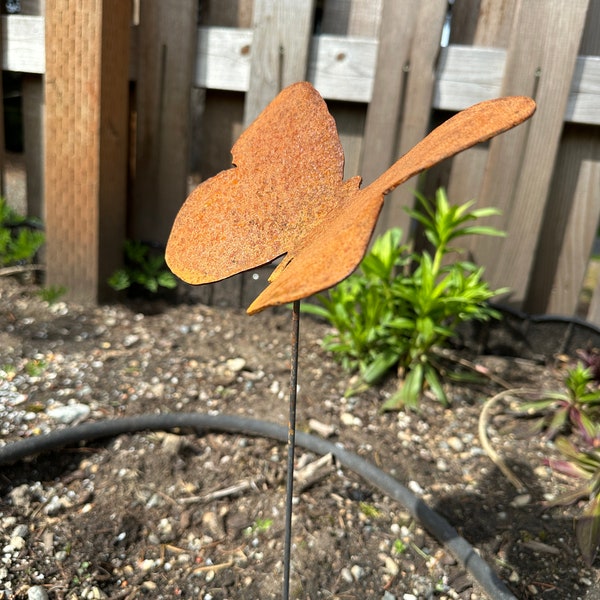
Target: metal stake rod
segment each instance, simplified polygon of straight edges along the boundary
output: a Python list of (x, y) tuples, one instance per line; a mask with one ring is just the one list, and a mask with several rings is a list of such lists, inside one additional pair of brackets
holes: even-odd
[(296, 417), (296, 407), (298, 364), (299, 336), (300, 304), (300, 299), (293, 302), (292, 316), (291, 361), (289, 396), (288, 446), (287, 473), (286, 500), (285, 528), (284, 561), (283, 600), (289, 600), (292, 529), (292, 514), (293, 492), (295, 445)]

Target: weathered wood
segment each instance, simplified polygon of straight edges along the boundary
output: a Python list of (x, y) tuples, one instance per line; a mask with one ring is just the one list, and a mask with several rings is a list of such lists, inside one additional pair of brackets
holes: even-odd
[(321, 28), (323, 33), (350, 36), (361, 36), (377, 38), (382, 18), (381, 11), (383, 0), (327, 0), (324, 4)]
[(67, 286), (69, 298), (85, 302), (96, 301), (108, 274), (119, 262), (124, 231), (128, 126), (128, 71), (126, 58), (129, 47), (130, 17), (128, 5), (120, 0), (93, 0), (83, 5), (76, 0), (55, 0), (47, 8), (45, 23), (47, 46), (46, 59), (45, 176), (47, 259), (47, 284)]
[[(587, 258), (591, 255), (600, 216), (600, 138), (597, 133), (585, 127), (568, 124), (563, 128), (558, 156), (555, 163), (547, 207), (544, 216), (526, 307), (537, 312), (571, 315), (576, 313), (586, 274)], [(580, 55), (600, 55), (600, 38), (597, 27), (600, 22), (600, 2), (590, 2), (579, 50)], [(590, 314), (599, 323), (598, 315)], [(577, 66), (574, 81), (578, 79)], [(591, 310), (597, 306), (593, 300)]]
[[(572, 1), (568, 6), (559, 0), (550, 0), (544, 3), (518, 2), (516, 22), (508, 49), (502, 95), (521, 94), (533, 96), (538, 104), (537, 112), (528, 124), (495, 139), (491, 144), (488, 167), (480, 196), (485, 202), (504, 210), (508, 239), (478, 238), (474, 247), (477, 262), (486, 266), (488, 278), (494, 286), (511, 286), (510, 301), (519, 306), (524, 302), (553, 167), (557, 152), (571, 82), (586, 15), (588, 0)], [(562, 44), (548, 44), (549, 31), (553, 39), (562, 39)]]
[[(315, 36), (311, 42), (307, 77), (327, 99), (367, 103), (371, 102), (378, 48), (377, 38), (347, 37), (323, 34)], [(452, 111), (461, 110), (477, 102), (500, 95), (501, 79), (506, 55), (504, 49), (451, 45), (440, 50), (440, 62), (437, 72), (433, 108)], [(196, 87), (243, 92), (249, 90), (252, 30), (213, 26), (199, 28), (193, 82)], [(5, 70), (44, 74), (44, 27), (42, 17), (1, 16), (4, 25), (3, 42), (6, 52), (2, 63)], [(565, 118), (568, 122), (600, 124), (600, 56), (578, 56)], [(132, 30), (132, 55), (137, 57), (137, 27)], [(137, 78), (137, 64), (131, 63), (131, 79)]]
[[(477, 97), (477, 102), (497, 97), (501, 94), (502, 79), (506, 57), (506, 50), (510, 37), (510, 28), (514, 19), (516, 0), (476, 0), (459, 0), (453, 5), (452, 18), (451, 42), (457, 44), (443, 50), (443, 70), (453, 73), (435, 91), (441, 105), (452, 104), (454, 110), (460, 110), (467, 99)], [(460, 204), (473, 199), (480, 200), (489, 149), (489, 144), (480, 144), (453, 158), (450, 162), (447, 186), (448, 196), (452, 202)], [(461, 44), (476, 44), (483, 51), (476, 57), (462, 55), (462, 49), (469, 47)], [(477, 65), (479, 58), (487, 62), (487, 69), (481, 69), (481, 65)], [(467, 239), (462, 242), (467, 247), (477, 241)], [(456, 80), (461, 78), (469, 83), (455, 85)], [(489, 224), (496, 224), (494, 220), (489, 220)], [(481, 74), (485, 74), (485, 79), (481, 79)]]
[(2, 32), (3, 48), (2, 65), (4, 70), (41, 74), (45, 73), (45, 49), (44, 45), (45, 33), (44, 17), (20, 15), (12, 15), (10, 16), (2, 16)]
[(304, 80), (306, 76), (309, 43), (311, 38), (311, 27), (314, 8), (314, 0), (281, 0), (275, 3), (270, 0), (254, 0), (253, 36), (251, 50), (249, 86), (245, 102), (244, 122), (247, 127), (277, 94), (284, 87), (294, 82)]
[(589, 134), (582, 126), (570, 125), (563, 133), (554, 171), (548, 203), (544, 216), (525, 309), (532, 312), (571, 315), (575, 315), (585, 275), (587, 263), (596, 235), (597, 224), (600, 217), (600, 146), (597, 139)]
[(151, 0), (141, 3), (140, 14), (138, 60), (136, 95), (136, 161), (131, 233), (131, 237), (160, 245), (165, 244), (173, 221), (187, 194), (187, 177), (189, 162), (190, 91), (196, 42), (196, 16), (197, 4), (195, 0)]
[[(403, 103), (397, 106), (387, 127), (396, 138), (388, 137), (388, 144), (392, 142), (391, 155), (386, 159), (387, 164), (378, 166), (380, 173), (389, 167), (399, 156), (404, 154), (427, 134), (430, 121), (430, 110), (435, 80), (435, 70), (440, 47), (440, 41), (447, 8), (446, 0), (437, 0), (418, 4), (403, 2), (402, 11), (394, 14), (396, 26), (404, 22), (408, 22), (407, 30), (397, 37), (395, 48), (393, 28), (388, 30), (388, 49), (379, 53), (376, 80), (380, 82), (375, 89), (380, 99), (378, 103), (386, 103), (386, 79), (393, 76), (394, 71), (401, 71), (397, 99)], [(416, 179), (412, 179), (392, 193), (385, 202), (375, 235), (391, 226), (399, 226), (408, 234), (410, 220), (403, 207), (413, 204)], [(374, 132), (375, 137), (385, 136), (386, 105), (381, 110), (375, 106), (373, 112), (380, 112), (378, 131)], [(371, 161), (377, 151), (370, 152), (365, 146), (365, 160), (369, 154)], [(389, 27), (388, 18), (384, 16), (383, 27)], [(399, 117), (400, 121), (396, 132), (394, 126)], [(371, 168), (370, 177), (376, 175)], [(374, 94), (372, 104), (378, 97)], [(396, 60), (397, 54), (401, 60)]]
[[(26, 177), (27, 205), (27, 214), (43, 220), (45, 215), (43, 195), (43, 130), (44, 108), (44, 86), (43, 77), (34, 74), (24, 73), (22, 77), (22, 94), (23, 128)], [(21, 14), (43, 16), (45, 2), (41, 0), (29, 0), (21, 3)]]

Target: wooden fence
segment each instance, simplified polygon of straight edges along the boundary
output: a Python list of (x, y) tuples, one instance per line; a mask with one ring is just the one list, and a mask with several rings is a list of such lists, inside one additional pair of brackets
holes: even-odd
[[(588, 285), (588, 299), (581, 303), (600, 215), (600, 0), (454, 0), (321, 0), (141, 0), (131, 3), (120, 0), (52, 0), (43, 12), (40, 0), (22, 0), (23, 14), (2, 16), (3, 69), (23, 73), (23, 101), (29, 211), (44, 218), (47, 228), (47, 283), (66, 285), (75, 299), (94, 300), (101, 294), (107, 275), (119, 264), (122, 239), (132, 237), (163, 244), (191, 180), (202, 180), (230, 166), (230, 147), (249, 122), (286, 84), (305, 79), (313, 82), (331, 106), (346, 153), (346, 176), (361, 174), (367, 184), (450, 113), (491, 97), (514, 94), (531, 95), (538, 103), (537, 113), (527, 124), (432, 169), (422, 180), (408, 182), (387, 198), (377, 231), (395, 225), (410, 230), (402, 206), (410, 203), (417, 184), (428, 194), (444, 184), (454, 202), (477, 198), (479, 206), (494, 205), (504, 212), (493, 224), (508, 231), (507, 239), (471, 240), (469, 248), (493, 285), (511, 287), (507, 302), (528, 312), (586, 316), (600, 325), (600, 284)], [(204, 300), (247, 303), (257, 286), (264, 286), (264, 269), (200, 291)]]

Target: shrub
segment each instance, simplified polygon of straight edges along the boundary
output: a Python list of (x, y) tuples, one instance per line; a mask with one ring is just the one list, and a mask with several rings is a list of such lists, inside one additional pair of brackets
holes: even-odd
[(480, 218), (498, 214), (494, 208), (472, 209), (473, 201), (457, 206), (449, 205), (444, 189), (438, 189), (434, 205), (422, 196), (417, 196), (422, 210), (407, 210), (422, 225), (426, 238), (432, 246), (432, 252), (410, 253), (408, 245), (399, 245), (403, 233), (398, 229), (391, 229), (377, 239), (355, 273), (325, 294), (317, 296), (318, 304), (305, 304), (304, 310), (325, 318), (336, 330), (323, 340), (324, 347), (335, 354), (346, 369), (358, 371), (364, 384), (370, 385), (378, 381), (395, 366), (402, 380), (398, 390), (384, 405), (384, 410), (416, 406), (427, 385), (443, 404), (449, 403), (442, 385), (435, 349), (445, 344), (454, 336), (459, 323), (471, 320), (486, 320), (500, 315), (488, 305), (488, 300), (504, 290), (492, 291), (483, 279), (483, 269), (466, 260), (447, 261), (448, 254), (460, 254), (460, 250), (449, 245), (457, 238), (471, 234), (504, 235), (495, 229), (474, 224)]
[(168, 289), (174, 289), (177, 285), (177, 279), (167, 267), (164, 258), (164, 253), (156, 251), (149, 245), (139, 241), (127, 240), (124, 245), (125, 261), (125, 266), (112, 274), (108, 281), (109, 286), (117, 291), (137, 288), (156, 295), (161, 288)]
[(3, 267), (31, 263), (37, 252), (44, 242), (45, 237), (37, 221), (20, 215), (9, 206), (4, 198), (0, 198), (0, 266)]

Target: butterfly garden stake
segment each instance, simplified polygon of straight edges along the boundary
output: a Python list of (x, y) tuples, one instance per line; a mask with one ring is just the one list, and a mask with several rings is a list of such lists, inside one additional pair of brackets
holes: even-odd
[(291, 538), (291, 522), (300, 300), (335, 285), (351, 274), (365, 254), (386, 194), (408, 179), (444, 159), (507, 130), (529, 118), (535, 110), (535, 102), (530, 98), (518, 96), (485, 101), (458, 113), (434, 130), (372, 183), (361, 190), (359, 176), (343, 181), (344, 156), (334, 121), (319, 93), (308, 82), (300, 82), (283, 89), (242, 135), (232, 148), (233, 167), (205, 181), (192, 192), (176, 217), (166, 250), (167, 263), (174, 273), (190, 284), (212, 283), (283, 257), (269, 278), (269, 284), (246, 310), (250, 315), (272, 306), (293, 302), (287, 485), (283, 598), (288, 599)]

